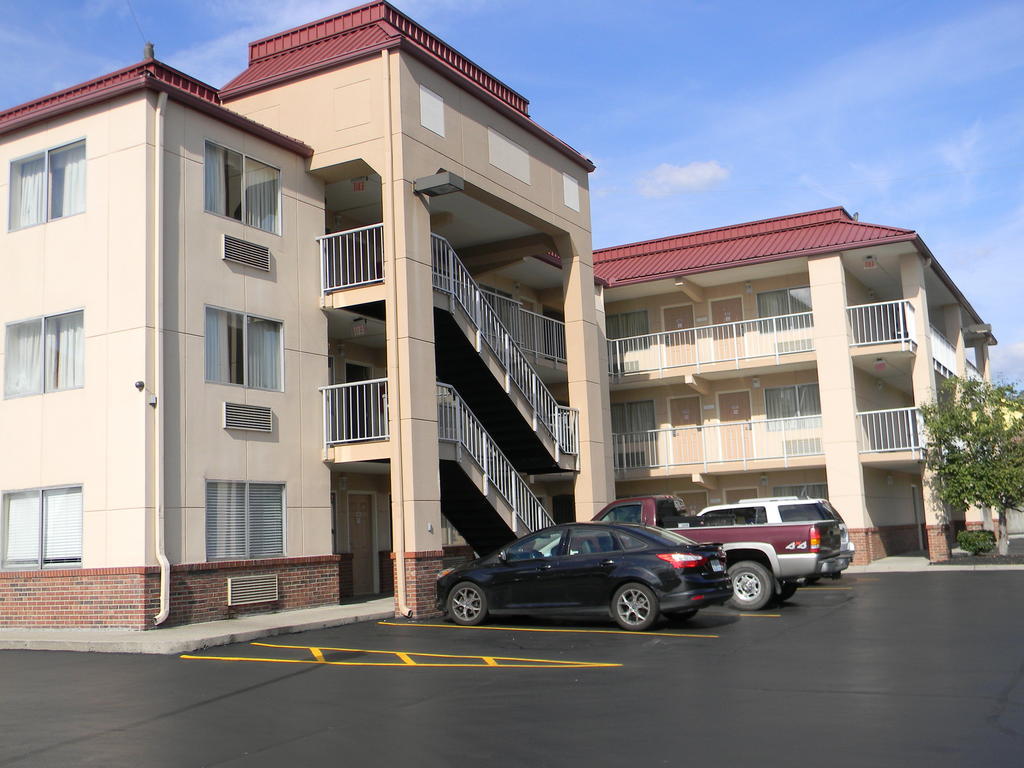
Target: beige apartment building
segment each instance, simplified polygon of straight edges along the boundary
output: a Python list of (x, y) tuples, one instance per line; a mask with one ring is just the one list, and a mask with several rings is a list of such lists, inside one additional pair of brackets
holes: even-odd
[(415, 616), (433, 612), (434, 579), (445, 557), (488, 550), (560, 516), (587, 518), (613, 497), (606, 363), (599, 290), (592, 266), (587, 159), (530, 119), (527, 100), (386, 3), (375, 2), (251, 43), (247, 69), (219, 91), (152, 59), (0, 113), (0, 208), (8, 219), (0, 234), (3, 398), (0, 402), (0, 626), (94, 626), (142, 628), (334, 602), (353, 595), (395, 591), (398, 612)]
[(596, 271), (607, 283), (604, 298), (609, 349), (613, 457), (618, 497), (652, 493), (677, 493), (693, 508), (757, 497), (788, 495), (829, 498), (848, 522), (861, 564), (897, 552), (927, 550), (933, 560), (948, 558), (951, 535), (961, 527), (983, 525), (980, 510), (948, 510), (934, 497), (922, 463), (923, 435), (918, 407), (934, 398), (940, 381), (951, 376), (990, 378), (987, 349), (996, 339), (914, 230), (863, 223), (840, 207), (603, 249), (594, 253)]
[(444, 562), (488, 550), (554, 521), (588, 519), (615, 496), (673, 491), (696, 506), (748, 496), (792, 493), (829, 496), (847, 517), (865, 559), (927, 543), (937, 557), (957, 520), (923, 494), (918, 406), (932, 396), (939, 375), (987, 375), (990, 333), (913, 231), (864, 224), (835, 209), (592, 252), (588, 176), (594, 165), (531, 119), (527, 100), (385, 2), (375, 2), (250, 43), (248, 68), (219, 91), (150, 57), (137, 64), (0, 113), (0, 372), (0, 626), (145, 628), (332, 603), (355, 596), (394, 592), (398, 613), (418, 617), (434, 612), (434, 580)]

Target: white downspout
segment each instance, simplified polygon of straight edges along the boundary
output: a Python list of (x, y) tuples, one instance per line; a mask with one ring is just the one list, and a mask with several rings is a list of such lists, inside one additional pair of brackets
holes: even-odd
[[(401, 397), (391, 397), (389, 392), (389, 408), (394, 408), (394, 418), (395, 428), (392, 432), (391, 441), (392, 456), (397, 456), (398, 479), (392, 486), (398, 488), (397, 501), (398, 507), (401, 511), (400, 525), (393, 526), (392, 542), (395, 556), (395, 586), (398, 611), (404, 617), (411, 616), (411, 611), (406, 602), (404, 476), (402, 457)], [(385, 210), (388, 217), (386, 229), (391, 235), (393, 253), (397, 261), (395, 246), (394, 182), (395, 176), (393, 142), (393, 121), (389, 50), (385, 48), (382, 53), (384, 92), (386, 102), (385, 119), (385, 172), (387, 176), (384, 186), (390, 199), (385, 201)], [(397, 309), (398, 292), (396, 274), (389, 274), (387, 278), (389, 300), (392, 307)], [(390, 355), (397, 355), (397, 348), (390, 351)], [(389, 321), (394, 322), (395, 318), (389, 316)], [(392, 461), (392, 470), (397, 465)]]
[(158, 626), (167, 619), (170, 609), (170, 565), (165, 549), (164, 460), (165, 420), (163, 415), (164, 397), (164, 369), (163, 365), (164, 345), (164, 296), (163, 289), (164, 245), (163, 241), (164, 133), (167, 92), (160, 92), (156, 109), (156, 154), (154, 168), (154, 285), (156, 313), (154, 374), (155, 378), (156, 412), (154, 461), (155, 465), (155, 523), (154, 527), (156, 556), (160, 570), (160, 609), (154, 620), (154, 626)]

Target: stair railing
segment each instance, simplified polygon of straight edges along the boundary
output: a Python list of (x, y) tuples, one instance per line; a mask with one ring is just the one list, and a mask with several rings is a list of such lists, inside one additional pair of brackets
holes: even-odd
[(554, 524), (543, 505), (453, 387), (442, 383), (438, 383), (438, 434), (440, 440), (455, 443), (471, 457), (482, 471), (485, 497), (492, 486), (513, 511), (515, 516), (514, 532), (517, 536)]

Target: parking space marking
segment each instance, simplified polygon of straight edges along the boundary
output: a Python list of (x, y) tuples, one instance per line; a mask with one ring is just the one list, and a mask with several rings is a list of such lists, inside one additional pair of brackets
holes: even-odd
[(466, 626), (450, 624), (408, 623), (381, 621), (377, 624), (389, 626), (458, 629), (550, 633), (578, 633), (617, 634), (635, 636), (677, 637), (718, 639), (720, 635), (714, 634), (647, 632), (639, 631), (588, 629), (529, 628), (523, 627), (481, 626)]
[[(760, 618), (781, 618), (782, 614), (753, 613), (752, 613), (740, 613), (736, 615), (741, 617)], [(729, 615), (727, 614), (717, 614), (720, 615)]]
[[(470, 668), (544, 668), (548, 669), (565, 668), (597, 668), (622, 667), (617, 663), (593, 662), (494, 656), (446, 654), (409, 651), (397, 651), (276, 644), (254, 642), (249, 645), (268, 648), (307, 651), (313, 658), (275, 658), (232, 656), (211, 656), (184, 654), (179, 657), (188, 660), (234, 661), (360, 667)], [(328, 660), (324, 652), (364, 654), (376, 654), (394, 657), (398, 661), (356, 661)], [(444, 659), (453, 661), (431, 661), (434, 659)]]

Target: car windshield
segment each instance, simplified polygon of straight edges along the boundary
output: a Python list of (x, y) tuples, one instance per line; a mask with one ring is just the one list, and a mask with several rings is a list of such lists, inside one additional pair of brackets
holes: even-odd
[(667, 545), (676, 546), (684, 544), (687, 545), (696, 545), (697, 542), (670, 530), (662, 529), (649, 526), (638, 526), (649, 536), (659, 540)]

